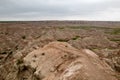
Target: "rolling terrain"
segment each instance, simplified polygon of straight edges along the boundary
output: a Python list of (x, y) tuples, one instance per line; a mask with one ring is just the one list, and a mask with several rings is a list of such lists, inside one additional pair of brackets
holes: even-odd
[[(109, 75), (111, 80), (120, 80), (120, 22), (90, 21), (23, 21), (11, 22), (7, 21), (9, 22), (0, 22), (0, 80), (75, 80), (107, 80), (110, 78), (104, 77)], [(78, 63), (79, 67), (75, 67), (74, 63), (75, 65), (76, 57), (75, 60), (70, 59), (59, 68), (64, 70), (60, 73), (56, 72), (55, 73), (53, 68), (52, 71), (54, 72), (49, 72), (47, 68), (49, 66), (51, 71), (52, 66), (53, 66), (58, 63), (56, 62), (51, 63), (53, 59), (53, 61), (60, 56), (66, 54), (66, 49), (69, 53), (73, 53), (75, 55), (81, 55), (83, 59), (77, 58), (83, 63), (79, 64)], [(37, 68), (34, 67), (34, 63), (28, 66), (25, 65), (29, 64), (25, 61), (35, 62), (33, 61), (30, 55), (39, 54), (39, 49), (41, 53), (41, 49), (45, 49), (43, 51), (47, 52), (48, 49), (48, 53), (47, 57), (45, 57), (49, 59), (42, 62), (38, 64), (39, 67)], [(85, 79), (85, 74), (83, 74), (79, 72), (79, 70), (70, 79), (64, 78), (62, 77), (65, 76), (65, 71), (71, 71), (71, 66), (69, 65), (71, 65), (77, 69), (78, 68), (82, 65), (86, 65), (91, 68), (90, 69), (84, 68), (86, 67), (80, 68), (83, 72), (84, 73), (84, 70), (89, 75), (93, 73), (93, 72), (89, 70), (93, 68), (94, 74)], [(88, 54), (83, 50), (89, 50), (93, 52), (93, 53), (99, 57), (94, 57), (85, 57), (91, 55), (92, 53)], [(43, 78), (37, 77), (41, 75), (36, 75), (35, 74), (38, 70), (42, 71), (43, 77), (41, 77)], [(65, 44), (72, 46), (69, 48), (65, 48), (61, 46), (63, 45), (67, 45)], [(64, 60), (58, 59), (58, 62), (65, 62)], [(99, 65), (100, 66), (97, 67), (94, 63), (94, 60), (98, 62), (95, 62), (95, 63)], [(64, 54), (58, 55), (59, 51)], [(100, 78), (95, 78), (95, 76), (100, 75), (102, 76), (97, 76)], [(41, 60), (39, 62), (43, 59), (40, 57), (42, 56), (38, 56)], [(52, 47), (53, 51), (49, 51)], [(76, 49), (77, 49), (77, 53), (74, 53)], [(103, 75), (101, 74), (105, 72), (103, 71), (107, 72)], [(46, 54), (42, 53), (43, 57)], [(55, 74), (57, 74), (57, 77), (54, 77)], [(101, 66), (102, 69), (97, 68)], [(109, 67), (105, 67), (106, 64)], [(77, 74), (80, 77), (76, 77)], [(82, 55), (84, 53), (87, 55)], [(42, 67), (46, 67), (44, 68), (42, 70)], [(54, 52), (54, 48), (56, 49)], [(109, 68), (108, 70), (105, 68)], [(74, 47), (74, 49), (72, 48), (71, 47)], [(47, 46), (47, 48), (44, 47)], [(80, 54), (75, 54), (78, 53)], [(41, 64), (44, 63), (43, 65)]]

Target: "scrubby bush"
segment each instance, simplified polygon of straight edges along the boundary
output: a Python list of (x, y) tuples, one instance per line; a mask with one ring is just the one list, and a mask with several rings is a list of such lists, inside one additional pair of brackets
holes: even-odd
[(22, 35), (22, 39), (26, 39), (26, 38), (25, 34), (23, 37)]

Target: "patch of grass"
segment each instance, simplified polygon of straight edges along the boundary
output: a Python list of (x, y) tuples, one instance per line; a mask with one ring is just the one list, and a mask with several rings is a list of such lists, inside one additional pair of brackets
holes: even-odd
[(89, 29), (93, 27), (87, 26), (71, 26), (67, 28), (74, 29)]
[(120, 41), (120, 39), (110, 39), (110, 41)]
[(59, 27), (59, 29), (64, 29), (64, 27)]
[(113, 34), (120, 34), (120, 28), (115, 28), (117, 29), (112, 29), (114, 30), (110, 33)]
[(74, 36), (76, 37), (72, 38), (72, 40), (76, 40), (81, 37), (79, 36)]
[(105, 33), (113, 35), (117, 35), (120, 34), (120, 28), (110, 28), (108, 31), (108, 28), (105, 32)]
[(70, 40), (60, 39), (56, 41), (63, 42), (68, 42)]
[(110, 29), (112, 28), (107, 27), (102, 27), (90, 26), (70, 26), (67, 28), (74, 29), (86, 29), (87, 30), (95, 28), (96, 29), (107, 29), (105, 30)]

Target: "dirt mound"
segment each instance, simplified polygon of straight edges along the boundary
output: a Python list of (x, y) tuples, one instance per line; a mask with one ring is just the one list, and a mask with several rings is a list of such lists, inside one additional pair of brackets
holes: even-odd
[(115, 74), (114, 72), (104, 61), (100, 60), (98, 56), (93, 52), (87, 49), (82, 49), (80, 50), (76, 49), (67, 43), (65, 42), (52, 42), (42, 48), (35, 50), (30, 53), (25, 57), (24, 58), (24, 62), (25, 66), (29, 66), (35, 70), (34, 73), (39, 79), (44, 80), (118, 80), (115, 78)]

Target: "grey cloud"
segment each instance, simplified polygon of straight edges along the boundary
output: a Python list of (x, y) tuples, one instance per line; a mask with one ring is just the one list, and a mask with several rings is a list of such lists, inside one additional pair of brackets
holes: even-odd
[[(93, 19), (97, 20), (99, 18), (98, 14), (107, 13), (108, 10), (113, 10), (114, 8), (116, 12), (119, 11), (120, 8), (120, 4), (119, 6), (120, 0), (90, 0), (92, 2), (87, 2), (87, 0), (83, 0), (85, 1), (83, 2), (79, 0), (18, 0), (0, 0), (0, 20), (11, 18), (12, 19), (20, 19), (18, 18), (25, 20), (36, 18), (45, 19), (43, 18), (47, 19), (47, 17), (53, 19), (61, 19), (62, 16), (62, 19), (71, 19), (68, 17), (73, 17), (74, 20), (74, 17), (78, 17), (78, 19), (84, 17), (82, 18), (87, 17), (85, 18), (86, 20), (88, 16), (88, 19), (93, 16), (94, 18), (95, 14), (97, 16)], [(119, 15), (115, 15), (113, 16), (117, 16), (119, 17)], [(120, 18), (116, 18), (118, 19), (116, 20), (120, 20)], [(108, 16), (112, 16), (110, 15), (108, 14)], [(114, 17), (113, 18), (113, 20), (115, 20)], [(104, 15), (103, 16), (104, 18)]]

